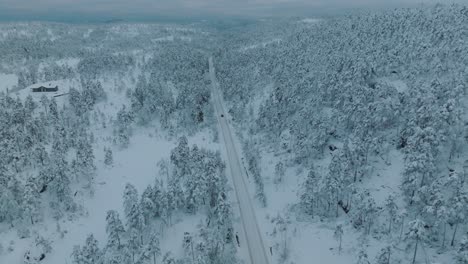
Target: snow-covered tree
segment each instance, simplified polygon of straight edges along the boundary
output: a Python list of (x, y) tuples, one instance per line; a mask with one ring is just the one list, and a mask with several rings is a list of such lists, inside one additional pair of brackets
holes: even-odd
[(316, 205), (319, 198), (317, 192), (318, 187), (317, 185), (319, 180), (317, 175), (316, 174), (315, 169), (313, 165), (312, 164), (310, 168), (305, 182), (304, 183), (301, 190), (300, 200), (305, 212), (310, 215), (313, 215), (315, 210)]
[(388, 222), (389, 220), (388, 229), (388, 230), (389, 235), (392, 231), (392, 226), (396, 219), (398, 210), (398, 207), (395, 201), (395, 197), (394, 195), (390, 195), (386, 198), (385, 203), (385, 208), (388, 214)]
[(24, 197), (22, 207), (23, 213), (23, 217), (29, 221), (33, 225), (41, 219), (41, 199), (37, 187), (36, 183), (33, 178), (29, 178), (25, 186)]
[(101, 262), (102, 254), (100, 250), (98, 245), (98, 241), (94, 238), (93, 234), (91, 234), (86, 238), (85, 245), (81, 248), (78, 246), (74, 248), (73, 253), (73, 263), (76, 264), (97, 264)]
[(339, 225), (336, 225), (334, 233), (334, 237), (338, 242), (339, 243), (338, 252), (341, 253), (342, 247), (342, 241), (343, 233), (343, 228), (341, 224), (337, 224)]
[(108, 236), (107, 245), (107, 247), (116, 250), (120, 248), (122, 239), (122, 235), (124, 234), (125, 230), (119, 215), (118, 212), (114, 211), (115, 210), (111, 210), (107, 212), (106, 221), (106, 232)]
[(146, 263), (146, 261), (148, 261), (152, 259), (152, 264), (156, 264), (156, 259), (161, 255), (161, 251), (160, 247), (159, 238), (158, 234), (154, 233), (152, 233), (149, 239), (149, 242), (145, 245), (139, 258), (137, 262), (135, 263)]
[(418, 247), (420, 243), (423, 243), (427, 238), (427, 232), (425, 228), (425, 224), (426, 225), (423, 221), (419, 219), (415, 219), (415, 220), (409, 222), (408, 224), (409, 228), (407, 233), (405, 234), (405, 238), (414, 240), (414, 252), (412, 260), (412, 263), (414, 264), (416, 260)]
[(390, 264), (391, 256), (391, 246), (385, 246), (385, 247), (381, 249), (379, 253), (377, 254), (375, 262), (377, 264)]
[(128, 182), (125, 186), (123, 196), (123, 203), (125, 218), (128, 220), (130, 217), (131, 211), (135, 205), (137, 205), (139, 200), (139, 196), (135, 186)]
[(279, 161), (275, 166), (275, 170), (274, 183), (277, 185), (283, 182), (285, 173), (285, 170), (283, 162)]
[(124, 106), (118, 111), (114, 126), (114, 134), (116, 142), (122, 147), (124, 148), (128, 147), (130, 141), (130, 137), (132, 133), (132, 130), (131, 125), (133, 121), (133, 116), (131, 112), (127, 111), (126, 107)]

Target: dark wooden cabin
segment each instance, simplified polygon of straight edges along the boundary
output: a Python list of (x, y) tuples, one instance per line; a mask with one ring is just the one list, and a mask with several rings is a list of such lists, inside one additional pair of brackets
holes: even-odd
[(32, 92), (57, 92), (58, 90), (58, 86), (53, 87), (49, 87), (39, 86), (41, 87), (33, 88), (32, 87)]

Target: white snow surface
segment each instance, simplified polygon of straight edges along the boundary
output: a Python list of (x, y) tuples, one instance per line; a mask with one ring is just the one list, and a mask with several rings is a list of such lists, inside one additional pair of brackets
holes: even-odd
[(16, 86), (18, 82), (18, 78), (17, 75), (13, 74), (8, 74), (0, 73), (0, 92), (7, 92), (7, 90), (11, 92), (12, 88)]

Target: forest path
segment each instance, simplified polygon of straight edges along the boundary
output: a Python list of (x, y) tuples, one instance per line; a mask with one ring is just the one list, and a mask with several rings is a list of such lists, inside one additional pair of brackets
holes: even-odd
[(268, 264), (269, 260), (255, 213), (251, 198), (245, 180), (244, 170), (242, 168), (238, 153), (233, 138), (233, 134), (227, 120), (227, 116), (223, 106), (223, 101), (219, 91), (219, 85), (216, 80), (215, 71), (212, 56), (209, 59), (209, 70), (212, 87), (212, 97), (218, 123), (218, 128), (221, 135), (222, 141), (226, 151), (226, 160), (230, 175), (233, 183), (239, 206), (243, 230), (242, 236), (245, 240), (247, 245), (251, 264)]

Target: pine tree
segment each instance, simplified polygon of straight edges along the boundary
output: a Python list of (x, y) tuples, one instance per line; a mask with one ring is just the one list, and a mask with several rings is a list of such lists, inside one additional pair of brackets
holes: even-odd
[(163, 187), (163, 182), (157, 179), (156, 178), (155, 183), (153, 189), (152, 196), (151, 194), (151, 199), (154, 205), (153, 216), (157, 217), (161, 216), (162, 204), (162, 194), (163, 192), (161, 188)]
[(59, 112), (57, 104), (55, 99), (53, 98), (50, 102), (48, 108), (49, 117), (51, 121), (52, 125), (54, 125), (58, 124), (59, 120)]
[(73, 165), (75, 171), (75, 175), (77, 175), (78, 179), (83, 179), (87, 182), (86, 187), (89, 188), (92, 186), (93, 179), (95, 174), (96, 168), (94, 161), (95, 159), (92, 146), (89, 139), (87, 135), (84, 135), (78, 139), (76, 154), (76, 158)]
[(140, 236), (139, 232), (135, 229), (134, 230), (133, 228), (128, 230), (128, 238), (126, 247), (130, 250), (132, 258), (132, 263), (135, 263), (135, 256), (138, 255), (139, 255), (140, 251), (142, 248), (142, 241), (140, 240)]
[(133, 207), (137, 204), (139, 199), (137, 190), (136, 189), (131, 183), (127, 183), (125, 186), (123, 196), (123, 203), (125, 218), (128, 220), (130, 217), (131, 211)]
[(343, 228), (341, 224), (337, 224), (334, 233), (334, 237), (339, 243), (338, 252), (341, 253), (342, 247), (342, 241), (343, 233)]
[(284, 177), (285, 173), (285, 170), (283, 162), (279, 161), (275, 166), (275, 171), (274, 184), (277, 185), (283, 182)]
[(115, 210), (111, 210), (107, 212), (106, 221), (106, 232), (108, 236), (107, 247), (116, 250), (120, 248), (121, 244), (121, 238), (125, 231), (124, 227), (120, 219), (118, 212), (114, 211)]
[(41, 202), (38, 190), (37, 191), (37, 186), (33, 179), (29, 178), (26, 183), (22, 208), (23, 212), (23, 217), (29, 220), (32, 226), (41, 218)]
[(161, 254), (160, 244), (159, 241), (158, 234), (154, 233), (152, 233), (149, 240), (148, 244), (146, 244), (139, 259), (140, 260), (136, 262), (138, 263), (142, 263), (147, 260), (151, 259), (153, 260), (153, 264), (156, 264), (156, 258), (160, 256)]
[(389, 246), (385, 246), (387, 247), (382, 248), (378, 254), (377, 253), (376, 260), (375, 264), (390, 264), (391, 252), (391, 247)]
[(180, 209), (184, 207), (185, 198), (183, 197), (185, 196), (183, 191), (177, 178), (173, 177), (169, 182), (168, 187), (168, 195), (170, 195), (171, 199), (171, 206), (173, 210)]
[(143, 244), (143, 233), (145, 225), (144, 218), (143, 214), (142, 213), (141, 208), (139, 203), (135, 203), (132, 207), (128, 216), (127, 217), (127, 230), (133, 234), (137, 235), (141, 244)]
[(392, 230), (392, 224), (394, 223), (397, 216), (398, 208), (397, 204), (395, 202), (395, 197), (394, 195), (390, 195), (386, 198), (385, 203), (385, 208), (388, 214), (389, 218), (388, 217), (389, 222), (388, 233), (390, 234)]
[(313, 165), (311, 165), (311, 167), (307, 176), (306, 180), (303, 185), (302, 188), (301, 192), (300, 199), (302, 206), (307, 214), (312, 215), (313, 215), (315, 210), (315, 206), (317, 203), (318, 196), (316, 190), (317, 190), (318, 178), (316, 174), (315, 169)]
[(161, 219), (166, 226), (172, 225), (171, 224), (171, 217), (173, 210), (171, 198), (169, 193), (165, 191), (164, 190), (161, 194), (161, 202), (160, 204), (161, 208), (160, 213), (161, 211)]
[(13, 225), (14, 221), (18, 218), (19, 214), (18, 208), (19, 208), (17, 200), (15, 198), (13, 193), (8, 189), (0, 185), (0, 222), (6, 221), (7, 222)]
[(427, 225), (421, 220), (419, 218), (408, 223), (409, 227), (409, 229), (405, 237), (407, 239), (413, 239), (415, 242), (415, 249), (414, 251), (412, 263), (414, 264), (416, 260), (418, 245), (426, 240), (427, 236), (427, 233), (425, 229), (425, 225)]
[(454, 230), (451, 241), (451, 246), (455, 246), (455, 239), (456, 235), (459, 225), (465, 223), (468, 215), (468, 192), (462, 188), (465, 188), (462, 186), (458, 186), (453, 197), (448, 201), (452, 206), (450, 213), (450, 221), (455, 225)]
[(127, 111), (125, 106), (124, 106), (118, 111), (117, 116), (115, 123), (114, 134), (116, 141), (120, 146), (124, 148), (128, 147), (128, 146), (130, 142), (130, 137), (132, 133), (131, 125), (133, 121), (133, 114)]
[(101, 252), (98, 246), (98, 241), (94, 238), (93, 234), (89, 234), (86, 240), (85, 244), (81, 250), (81, 255), (83, 260), (82, 264), (95, 264), (100, 262), (101, 256)]
[(140, 202), (140, 206), (145, 223), (147, 226), (155, 213), (156, 209), (156, 205), (153, 201), (153, 195), (154, 191), (150, 184), (148, 185), (143, 192), (141, 198)]
[(184, 136), (180, 138), (179, 137), (179, 141), (178, 146), (171, 151), (171, 157), (170, 155), (171, 163), (174, 165), (175, 169), (175, 173), (177, 177), (184, 178), (190, 174), (189, 161), (190, 155), (190, 151), (187, 138)]
[(35, 109), (38, 107), (36, 102), (34, 100), (30, 94), (26, 97), (24, 104), (25, 109), (29, 116), (31, 116)]
[(71, 210), (73, 207), (73, 200), (71, 196), (70, 181), (68, 174), (69, 172), (69, 167), (68, 163), (65, 159), (66, 155), (65, 147), (57, 140), (53, 143), (53, 147), (50, 160), (51, 160), (48, 166), (46, 173), (50, 175), (48, 177), (50, 180), (49, 186), (51, 191), (56, 198), (56, 202), (60, 204), (67, 210)]

